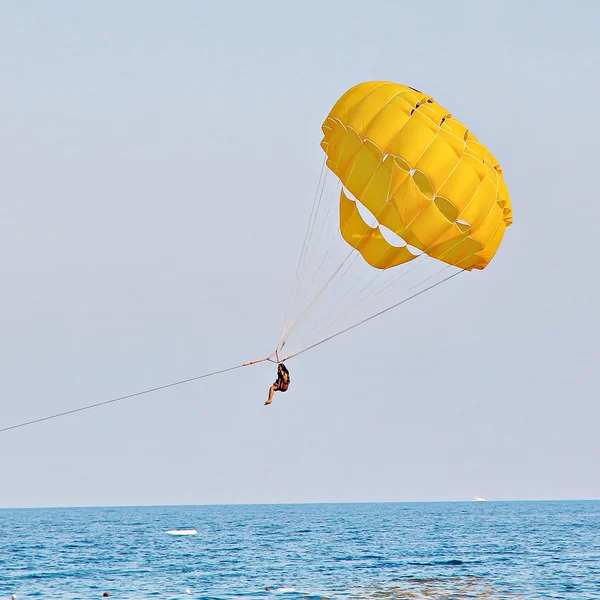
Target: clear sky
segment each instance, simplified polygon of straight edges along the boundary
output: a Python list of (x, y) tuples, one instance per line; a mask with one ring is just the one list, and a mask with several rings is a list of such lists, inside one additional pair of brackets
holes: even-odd
[(290, 362), (293, 386), (268, 409), (262, 406), (275, 373), (272, 365), (259, 366), (0, 435), (0, 506), (434, 500), (600, 498), (600, 395), (598, 391), (599, 285), (597, 260), (600, 206), (593, 183), (598, 175), (600, 71), (600, 3), (595, 1), (443, 2), (156, 2), (148, 1), (81, 3), (0, 2), (0, 157), (1, 397), (0, 427), (262, 357), (276, 343), (292, 284), (284, 274), (294, 271), (322, 161), (320, 124), (337, 98), (351, 86), (364, 80), (385, 79), (421, 88), (453, 111), (498, 156), (513, 198), (514, 221), (495, 260), (485, 272), (464, 275), (409, 304)]

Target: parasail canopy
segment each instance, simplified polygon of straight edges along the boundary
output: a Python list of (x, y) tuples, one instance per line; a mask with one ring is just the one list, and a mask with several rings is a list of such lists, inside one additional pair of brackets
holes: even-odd
[[(463, 270), (484, 269), (495, 255), (502, 241), (505, 230), (513, 222), (510, 198), (500, 165), (488, 148), (446, 109), (429, 96), (408, 86), (382, 81), (371, 81), (354, 86), (338, 100), (322, 125), (324, 136), (321, 145), (327, 156), (326, 165), (339, 179), (343, 187), (340, 192), (339, 219), (340, 232), (344, 240), (359, 252), (368, 264), (379, 269), (387, 269), (412, 261), (421, 253)], [(369, 217), (369, 223), (362, 217), (366, 213)]]

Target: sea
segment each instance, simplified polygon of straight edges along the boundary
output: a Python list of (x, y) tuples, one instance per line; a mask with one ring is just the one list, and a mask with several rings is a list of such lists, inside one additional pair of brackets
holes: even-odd
[[(473, 502), (186, 506), (0, 509), (0, 598), (91, 599), (107, 597), (117, 599), (325, 599), (562, 599), (600, 599), (600, 501), (564, 501), (560, 502)], [(192, 528), (197, 534), (176, 536), (169, 531)]]

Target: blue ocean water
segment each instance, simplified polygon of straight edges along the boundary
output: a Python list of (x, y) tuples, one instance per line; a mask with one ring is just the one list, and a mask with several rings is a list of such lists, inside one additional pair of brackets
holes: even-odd
[[(413, 599), (534, 598), (587, 599), (600, 598), (600, 501), (578, 502), (504, 502), (338, 504), (21, 509), (0, 510), (0, 597), (71, 599), (101, 598), (105, 590), (115, 599), (169, 598), (220, 599), (247, 598), (408, 598)], [(197, 529), (197, 535), (181, 537), (167, 534), (169, 530), (185, 527)]]

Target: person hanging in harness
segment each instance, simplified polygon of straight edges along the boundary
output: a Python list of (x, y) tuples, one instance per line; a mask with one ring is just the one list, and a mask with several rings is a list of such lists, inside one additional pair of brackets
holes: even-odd
[(269, 394), (268, 399), (265, 403), (266, 406), (272, 403), (275, 391), (283, 392), (287, 391), (290, 383), (290, 377), (289, 372), (283, 363), (278, 363), (277, 379), (269, 389)]

